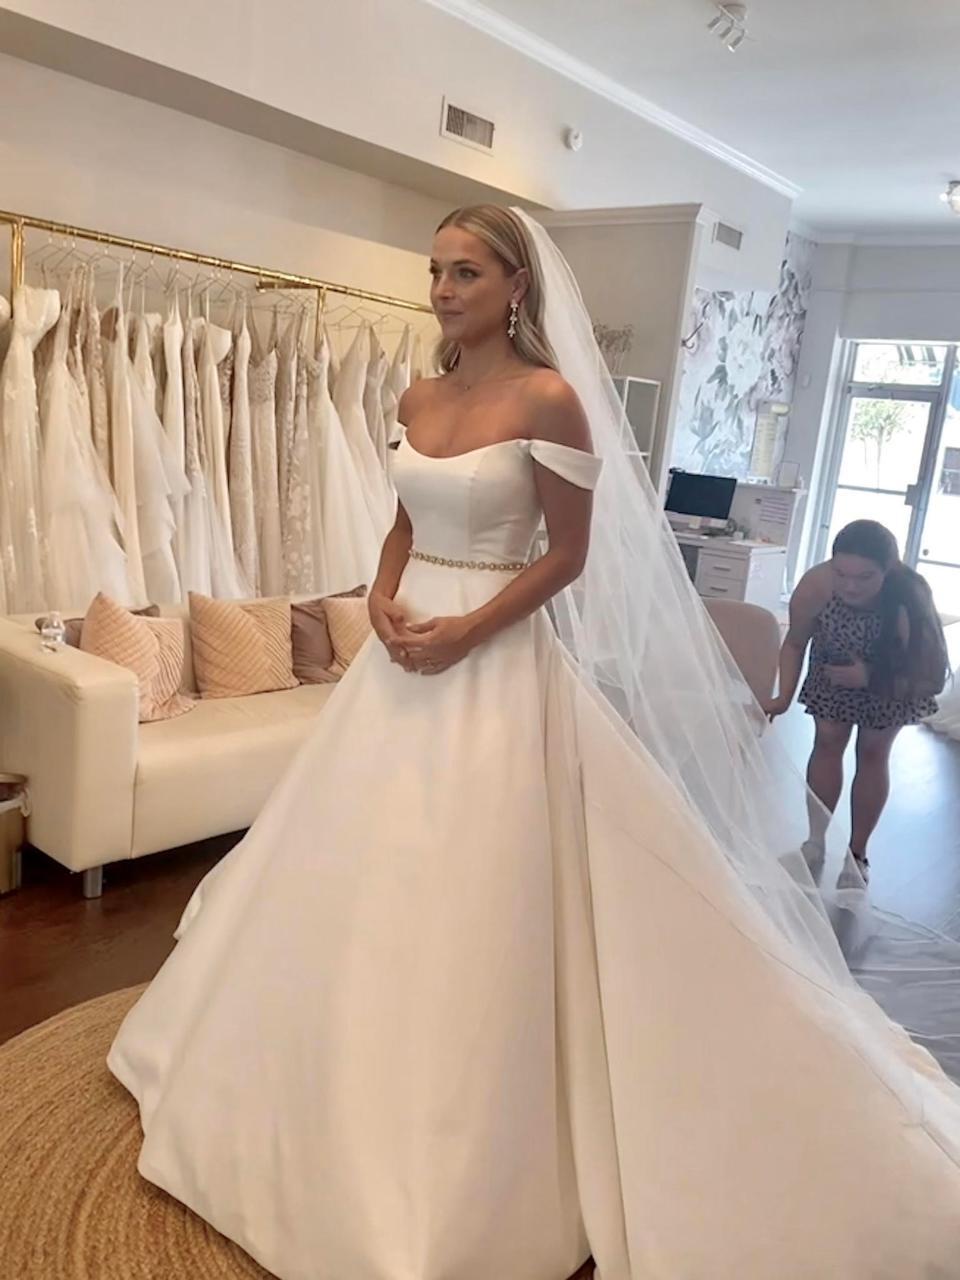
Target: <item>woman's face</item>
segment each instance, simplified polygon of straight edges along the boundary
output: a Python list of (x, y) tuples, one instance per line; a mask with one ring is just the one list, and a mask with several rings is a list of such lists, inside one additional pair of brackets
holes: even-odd
[(434, 240), (430, 268), (432, 278), (431, 303), (439, 321), (444, 339), (462, 345), (473, 345), (499, 331), (506, 333), (511, 301), (522, 296), (525, 279), (523, 270), (509, 274), (502, 261), (481, 239), (462, 228), (451, 226), (439, 231)]
[(886, 576), (884, 569), (873, 561), (857, 554), (841, 553), (833, 556), (832, 565), (836, 593), (844, 602), (853, 607), (863, 607), (873, 602), (881, 590)]

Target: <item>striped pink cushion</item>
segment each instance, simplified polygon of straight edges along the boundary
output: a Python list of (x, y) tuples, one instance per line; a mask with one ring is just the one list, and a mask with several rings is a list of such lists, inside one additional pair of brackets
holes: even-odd
[(136, 616), (100, 592), (91, 604), (83, 621), (80, 644), (82, 650), (133, 671), (139, 682), (139, 720), (144, 723), (174, 718), (192, 709), (194, 701), (179, 694), (184, 655), (184, 640), (182, 626), (178, 620)]
[(189, 603), (192, 646), (197, 685), (203, 698), (239, 697), (297, 687), (298, 681), (292, 669), (291, 608), (287, 599), (267, 599), (244, 603), (215, 599), (190, 592)]

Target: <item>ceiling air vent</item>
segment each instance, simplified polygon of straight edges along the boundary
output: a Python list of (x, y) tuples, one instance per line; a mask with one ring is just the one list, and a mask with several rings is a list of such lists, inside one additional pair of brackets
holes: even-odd
[(494, 123), (453, 104), (444, 99), (440, 132), (442, 136), (486, 152), (492, 152), (495, 128)]
[(743, 239), (743, 232), (725, 223), (719, 221), (714, 224), (713, 241), (718, 242), (735, 251), (740, 251)]

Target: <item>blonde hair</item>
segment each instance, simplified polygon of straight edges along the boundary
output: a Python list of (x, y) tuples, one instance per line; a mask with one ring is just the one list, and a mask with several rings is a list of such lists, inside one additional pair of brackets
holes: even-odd
[[(450, 213), (437, 228), (437, 232), (449, 227), (457, 227), (477, 237), (498, 257), (509, 276), (523, 269), (527, 274), (528, 288), (519, 303), (513, 344), (518, 355), (529, 364), (557, 370), (557, 359), (543, 329), (544, 301), (543, 279), (538, 257), (524, 225), (510, 210), (496, 205), (477, 205), (460, 208)], [(450, 340), (441, 340), (438, 346), (437, 363), (444, 374), (456, 369), (460, 356), (460, 345)]]

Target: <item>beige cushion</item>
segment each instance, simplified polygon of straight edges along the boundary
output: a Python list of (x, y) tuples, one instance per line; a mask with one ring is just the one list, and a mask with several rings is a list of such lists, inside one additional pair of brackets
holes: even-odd
[(291, 605), (287, 599), (267, 599), (245, 603), (214, 599), (195, 593), (189, 593), (190, 619), (194, 667), (199, 690), (203, 698), (229, 698), (294, 688), (299, 684), (292, 668), (291, 625)]
[(249, 698), (207, 700), (200, 702), (192, 715), (176, 722), (144, 726), (140, 731), (133, 826), (133, 857), (183, 845), (250, 826), (315, 724), (336, 685), (311, 685)]
[(334, 653), (335, 668), (341, 673), (346, 670), (355, 658), (372, 631), (366, 598), (341, 598), (331, 597), (325, 601), (325, 611)]
[[(333, 646), (327, 621), (325, 597), (292, 603), (292, 661), (294, 673), (301, 683), (329, 683), (338, 679), (343, 670), (335, 666)], [(361, 586), (349, 592), (337, 593), (336, 599), (365, 596), (366, 588)]]
[(183, 632), (176, 622), (136, 616), (100, 592), (94, 599), (83, 621), (80, 646), (83, 651), (129, 669), (137, 677), (139, 690), (139, 719), (142, 724), (177, 717), (192, 709), (193, 703), (179, 694), (183, 657)]

